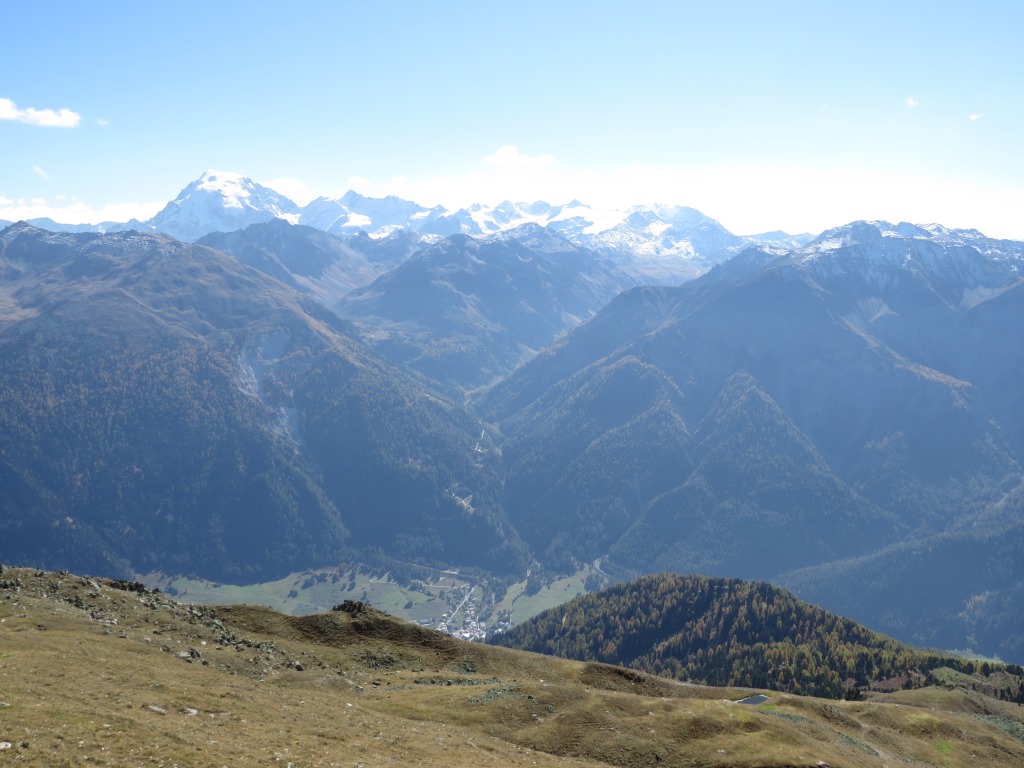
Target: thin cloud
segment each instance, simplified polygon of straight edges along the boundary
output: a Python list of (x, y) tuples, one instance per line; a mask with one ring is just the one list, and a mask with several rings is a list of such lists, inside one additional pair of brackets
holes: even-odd
[(33, 172), (40, 177), (46, 181), (50, 181), (50, 177), (47, 171), (40, 166), (38, 165), (33, 167)]
[(905, 103), (908, 107), (913, 108), (919, 106), (920, 102), (917, 98), (911, 96), (906, 99)]
[(299, 179), (283, 177), (259, 182), (263, 185), (283, 195), (299, 205), (305, 205), (317, 197), (316, 193), (311, 190), (305, 182)]
[(550, 155), (531, 156), (520, 153), (515, 145), (506, 145), (499, 148), (493, 155), (486, 157), (483, 161), (486, 165), (506, 169), (534, 169), (550, 167), (556, 162), (554, 157)]
[(348, 178), (346, 182), (349, 188), (354, 190), (365, 189), (369, 189), (373, 188), (373, 182), (364, 177), (356, 175)]
[(981, 113), (973, 113), (968, 116), (968, 120), (972, 121), (976, 121), (980, 120), (985, 116)]
[(32, 125), (47, 127), (78, 127), (82, 117), (77, 113), (65, 108), (59, 110), (27, 108), (23, 109), (17, 107), (12, 100), (0, 97), (0, 120), (6, 120), (20, 122)]
[(103, 118), (95, 118), (95, 124), (101, 127), (106, 127), (110, 125), (109, 121)]

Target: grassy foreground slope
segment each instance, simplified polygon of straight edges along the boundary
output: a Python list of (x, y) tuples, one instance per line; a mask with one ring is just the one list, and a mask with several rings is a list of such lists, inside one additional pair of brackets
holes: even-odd
[(877, 766), (890, 765), (997, 766), (1024, 764), (1022, 709), (963, 688), (907, 691), (857, 702), (838, 702), (781, 694), (756, 707), (734, 702), (751, 690), (686, 685), (602, 664), (573, 662), (465, 642), (391, 618), (354, 601), (341, 610), (297, 618), (246, 605), (215, 609), (177, 604), (159, 593), (136, 590), (133, 584), (7, 567), (0, 576), (0, 764), (74, 767), (80, 765), (506, 766)]

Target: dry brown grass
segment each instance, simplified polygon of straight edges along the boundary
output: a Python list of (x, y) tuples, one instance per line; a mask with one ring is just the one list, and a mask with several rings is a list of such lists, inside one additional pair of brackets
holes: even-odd
[(850, 703), (777, 695), (759, 708), (734, 704), (746, 691), (684, 685), (602, 665), (576, 663), (463, 642), (372, 612), (289, 617), (264, 608), (237, 606), (210, 611), (177, 605), (162, 596), (114, 589), (110, 582), (7, 568), (0, 584), (21, 583), (0, 589), (0, 740), (12, 744), (0, 752), (0, 766), (416, 766), (819, 766), (1024, 766), (1021, 709), (969, 692), (911, 691)]

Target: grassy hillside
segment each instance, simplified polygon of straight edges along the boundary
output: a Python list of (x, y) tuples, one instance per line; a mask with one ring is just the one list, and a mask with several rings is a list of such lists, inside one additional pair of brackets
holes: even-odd
[(1022, 709), (961, 686), (871, 695), (863, 702), (839, 702), (776, 694), (758, 706), (735, 702), (754, 690), (685, 685), (606, 665), (578, 663), (464, 642), (394, 619), (353, 601), (337, 611), (296, 618), (248, 605), (214, 609), (174, 603), (161, 593), (137, 591), (132, 584), (6, 567), (0, 575), (0, 761), (5, 765), (66, 766), (228, 765), (621, 766), (877, 766), (903, 764), (958, 766), (1012, 765), (1024, 761)]

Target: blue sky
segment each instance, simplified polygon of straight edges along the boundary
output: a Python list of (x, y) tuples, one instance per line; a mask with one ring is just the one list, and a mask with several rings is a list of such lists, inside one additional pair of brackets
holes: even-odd
[(425, 204), (495, 203), (504, 198), (612, 206), (658, 202), (693, 206), (741, 235), (771, 229), (816, 231), (862, 217), (975, 227), (995, 237), (1024, 237), (1024, 3), (644, 2), (344, 2), (283, 4), (254, 2), (92, 3), (37, 1), (4, 5), (6, 36), (0, 54), (0, 220), (45, 215), (67, 222), (150, 216), (207, 168), (240, 172), (304, 202), (318, 195), (339, 196), (351, 187), (369, 195), (398, 194)]

